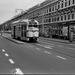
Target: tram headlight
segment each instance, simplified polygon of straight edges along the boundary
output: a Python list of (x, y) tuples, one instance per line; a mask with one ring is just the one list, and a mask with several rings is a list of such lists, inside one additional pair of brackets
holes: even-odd
[(68, 35), (67, 33), (66, 36)]

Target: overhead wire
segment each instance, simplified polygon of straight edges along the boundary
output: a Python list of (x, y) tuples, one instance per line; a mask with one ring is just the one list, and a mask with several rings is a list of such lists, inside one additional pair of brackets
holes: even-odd
[(37, 0), (34, 0), (28, 3), (28, 4), (24, 6), (25, 8)]

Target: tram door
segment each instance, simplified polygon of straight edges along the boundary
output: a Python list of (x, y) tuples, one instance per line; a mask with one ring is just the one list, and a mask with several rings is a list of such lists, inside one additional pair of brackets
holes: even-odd
[(26, 25), (21, 25), (21, 35), (22, 39), (26, 37)]
[(21, 37), (23, 40), (23, 25), (21, 25)]
[(15, 38), (15, 31), (16, 27), (14, 25), (13, 27), (13, 38)]
[(24, 37), (26, 37), (26, 34), (27, 30), (26, 32), (27, 28), (27, 25), (24, 25)]

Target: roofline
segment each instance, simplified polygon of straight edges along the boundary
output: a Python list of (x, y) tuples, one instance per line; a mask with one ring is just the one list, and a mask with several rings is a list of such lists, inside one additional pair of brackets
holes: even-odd
[(52, 2), (45, 5), (41, 7), (36, 9), (29, 12), (28, 13), (28, 14), (32, 12), (40, 9), (44, 7), (54, 3), (58, 1), (59, 0), (56, 0)]

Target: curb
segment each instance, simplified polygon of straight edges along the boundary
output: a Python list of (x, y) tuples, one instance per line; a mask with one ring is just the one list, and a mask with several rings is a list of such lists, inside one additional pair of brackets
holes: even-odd
[(24, 42), (18, 41), (9, 37), (3, 35), (1, 36), (9, 40), (18, 44), (24, 44)]

